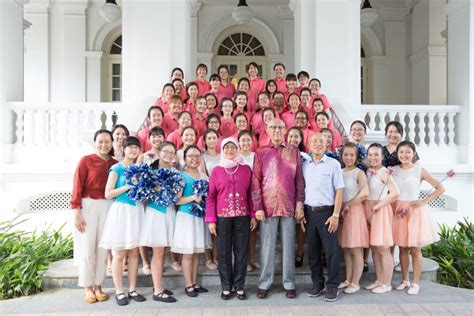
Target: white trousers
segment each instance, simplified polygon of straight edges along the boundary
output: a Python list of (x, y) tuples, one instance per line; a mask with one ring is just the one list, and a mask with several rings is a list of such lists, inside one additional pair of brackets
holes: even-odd
[(95, 285), (101, 285), (106, 276), (107, 256), (107, 250), (98, 247), (101, 239), (107, 214), (112, 201), (105, 200), (96, 200), (85, 197), (82, 201), (83, 207), (81, 210), (82, 216), (86, 224), (85, 231), (81, 233), (75, 229), (74, 240), (75, 244), (74, 249), (74, 261), (78, 264), (79, 270), (78, 286), (83, 287), (87, 287)]

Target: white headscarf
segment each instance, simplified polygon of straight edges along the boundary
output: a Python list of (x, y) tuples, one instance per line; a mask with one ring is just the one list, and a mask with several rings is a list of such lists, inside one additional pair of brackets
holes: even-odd
[[(238, 165), (243, 163), (243, 160), (241, 156), (240, 157), (240, 152), (239, 145), (236, 139), (232, 137), (229, 137), (224, 139), (221, 143), (221, 149), (220, 160), (219, 165), (225, 168), (232, 168)], [(229, 143), (233, 143), (236, 146), (237, 150), (236, 156), (231, 160), (226, 158), (225, 155), (224, 150), (224, 146)]]

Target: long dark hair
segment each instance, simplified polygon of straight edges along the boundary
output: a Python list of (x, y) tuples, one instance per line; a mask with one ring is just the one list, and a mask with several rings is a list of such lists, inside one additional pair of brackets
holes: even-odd
[(289, 134), (292, 130), (296, 130), (299, 133), (301, 140), (297, 147), (298, 147), (299, 151), (302, 152), (306, 152), (306, 149), (304, 143), (304, 134), (302, 130), (302, 129), (299, 128), (295, 126), (291, 128), (290, 128), (287, 133), (287, 138)]
[(398, 152), (400, 148), (406, 146), (404, 147), (409, 147), (414, 152), (414, 156), (412, 162), (414, 163), (419, 160), (419, 158), (416, 151), (416, 146), (413, 142), (406, 140), (405, 141), (401, 141), (398, 145), (396, 149), (397, 155), (397, 159), (398, 157)]

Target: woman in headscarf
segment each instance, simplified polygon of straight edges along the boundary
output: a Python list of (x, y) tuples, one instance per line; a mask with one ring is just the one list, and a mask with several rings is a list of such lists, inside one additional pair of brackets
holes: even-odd
[[(221, 144), (221, 157), (219, 165), (214, 168), (210, 177), (208, 196), (206, 202), (206, 211), (205, 220), (209, 225), (209, 232), (215, 236), (217, 241), (218, 265), (222, 289), (221, 298), (227, 301), (231, 296), (232, 290), (236, 291), (237, 297), (242, 300), (246, 298), (244, 288), (247, 265), (248, 245), (249, 233), (256, 228), (255, 213), (251, 206), (251, 178), (252, 172), (250, 167), (244, 164), (239, 152), (239, 145), (235, 138), (230, 137), (223, 140)], [(232, 264), (232, 252), (235, 258)]]

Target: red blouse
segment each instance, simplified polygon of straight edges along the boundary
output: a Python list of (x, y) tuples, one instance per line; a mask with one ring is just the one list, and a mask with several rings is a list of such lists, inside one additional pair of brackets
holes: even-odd
[(93, 154), (82, 157), (76, 169), (73, 180), (73, 186), (71, 202), (71, 209), (78, 209), (82, 208), (82, 198), (105, 199), (105, 188), (109, 173), (109, 168), (118, 162), (115, 159), (111, 158), (105, 161), (95, 154)]

